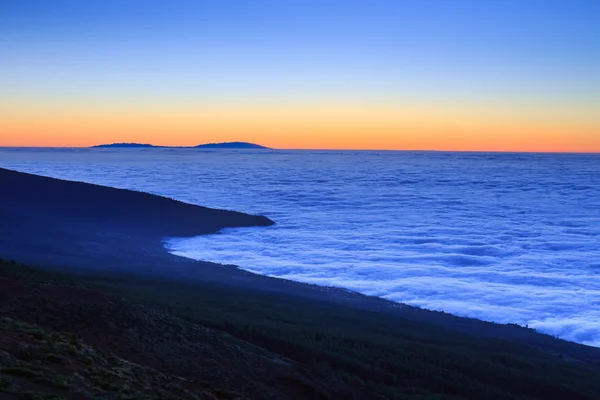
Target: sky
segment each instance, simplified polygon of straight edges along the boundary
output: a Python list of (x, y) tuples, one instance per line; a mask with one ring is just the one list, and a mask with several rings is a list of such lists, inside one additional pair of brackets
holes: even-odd
[(600, 2), (580, 0), (326, 0), (198, 0), (194, 1), (112, 0), (0, 0), (0, 146), (85, 146), (115, 142), (137, 142), (181, 146), (220, 141), (248, 141), (278, 148), (600, 152)]

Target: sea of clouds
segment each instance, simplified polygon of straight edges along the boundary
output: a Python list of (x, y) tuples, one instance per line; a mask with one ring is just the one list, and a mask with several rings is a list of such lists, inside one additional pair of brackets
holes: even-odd
[(337, 286), (414, 305), (492, 321), (517, 323), (573, 341), (600, 346), (600, 155), (518, 154), (410, 152), (216, 151), (181, 149), (107, 150), (0, 150), (0, 166), (46, 175), (151, 192), (202, 205), (267, 215), (278, 223), (270, 228), (227, 229), (214, 235), (191, 238), (169, 238), (166, 243), (170, 251), (181, 256), (235, 265), (257, 273), (317, 284)]

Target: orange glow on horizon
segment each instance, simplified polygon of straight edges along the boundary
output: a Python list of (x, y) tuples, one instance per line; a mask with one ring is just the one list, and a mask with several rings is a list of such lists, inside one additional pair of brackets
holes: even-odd
[(164, 106), (140, 108), (97, 107), (93, 108), (67, 106), (43, 107), (4, 107), (0, 114), (0, 146), (45, 147), (85, 147), (103, 143), (124, 142), (150, 143), (155, 145), (190, 146), (208, 142), (246, 141), (283, 149), (348, 149), (489, 151), (550, 152), (600, 152), (600, 122), (585, 116), (564, 114), (548, 116), (531, 109), (520, 111), (496, 109), (493, 113), (481, 107), (438, 107), (411, 105), (391, 107), (318, 107), (314, 106), (294, 107), (248, 107)]

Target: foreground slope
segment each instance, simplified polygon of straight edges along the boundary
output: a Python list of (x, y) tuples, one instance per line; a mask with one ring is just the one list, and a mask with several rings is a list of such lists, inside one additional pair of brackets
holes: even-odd
[[(5, 392), (15, 394), (31, 391), (59, 395), (69, 398), (218, 399), (246, 398), (269, 399), (322, 398), (322, 383), (300, 369), (299, 364), (218, 330), (196, 324), (162, 311), (131, 302), (111, 294), (83, 287), (84, 280), (63, 275), (55, 275), (0, 261), (0, 377)], [(336, 381), (329, 379), (328, 392), (344, 396), (343, 392), (331, 385)]]
[(110, 398), (119, 399), (505, 399), (600, 399), (600, 368), (568, 360), (504, 341), (479, 339), (428, 325), (337, 305), (278, 294), (174, 281), (104, 274), (77, 276), (34, 269), (11, 262), (0, 261), (0, 391), (19, 398), (32, 391), (66, 399)]

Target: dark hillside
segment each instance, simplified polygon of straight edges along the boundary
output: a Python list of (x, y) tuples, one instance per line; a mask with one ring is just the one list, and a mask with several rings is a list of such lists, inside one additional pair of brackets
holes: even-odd
[(600, 368), (564, 359), (505, 341), (482, 339), (445, 330), (434, 326), (293, 296), (200, 284), (122, 276), (75, 276), (33, 269), (17, 264), (0, 262), (0, 378), (11, 381), (12, 389), (41, 382), (61, 391), (62, 398), (72, 398), (73, 393), (94, 393), (110, 399), (113, 392), (144, 389), (143, 381), (152, 383), (155, 397), (117, 397), (125, 398), (383, 399), (600, 399)]
[[(2, 194), (2, 202), (11, 204), (11, 211), (20, 217), (29, 219), (42, 218), (59, 222), (83, 222), (96, 225), (96, 231), (119, 228), (133, 234), (158, 237), (175, 236), (190, 236), (215, 232), (226, 227), (253, 226), (267, 226), (273, 224), (268, 218), (231, 211), (217, 210), (185, 203), (164, 197), (146, 193), (112, 188), (80, 182), (66, 181), (8, 170), (0, 168), (0, 183), (3, 189)], [(39, 208), (42, 201), (44, 208)]]
[[(142, 394), (158, 399), (171, 398), (221, 398), (225, 399), (242, 398), (273, 399), (332, 398), (326, 393), (344, 395), (340, 385), (328, 377), (327, 392), (321, 387), (323, 383), (301, 369), (297, 363), (215, 329), (204, 327), (163, 312), (96, 290), (88, 290), (75, 280), (46, 273), (37, 274), (35, 270), (0, 262), (0, 375), (5, 381), (16, 375), (20, 379), (13, 386), (27, 388), (33, 384), (45, 384), (36, 389), (61, 394), (68, 398), (77, 393), (76, 398), (90, 398), (94, 395), (109, 398), (128, 387), (125, 392), (133, 398), (144, 398)], [(53, 383), (45, 375), (60, 383)], [(30, 382), (22, 378), (35, 378)]]
[(267, 218), (230, 211), (210, 209), (146, 193), (112, 188), (79, 182), (66, 181), (8, 170), (0, 168), (0, 247), (0, 255), (6, 257), (43, 265), (59, 265), (100, 268), (124, 268), (133, 269), (145, 266), (150, 267), (171, 257), (162, 246), (162, 238), (174, 236), (192, 236), (215, 232), (226, 227), (251, 226), (267, 226), (274, 223)]

